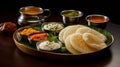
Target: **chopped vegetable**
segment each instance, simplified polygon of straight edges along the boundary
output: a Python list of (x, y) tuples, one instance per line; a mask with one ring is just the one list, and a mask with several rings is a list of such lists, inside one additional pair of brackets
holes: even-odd
[(21, 31), (20, 32), (21, 35), (26, 35), (27, 36), (32, 33), (38, 32), (38, 31), (32, 28), (26, 28), (28, 29), (24, 29)]
[(47, 33), (36, 33), (34, 34), (33, 34), (29, 36), (29, 40), (35, 41), (46, 40), (47, 40), (48, 36)]

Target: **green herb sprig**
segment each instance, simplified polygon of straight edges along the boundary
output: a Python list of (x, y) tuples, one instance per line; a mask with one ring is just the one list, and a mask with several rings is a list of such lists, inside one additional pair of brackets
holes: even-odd
[(58, 37), (55, 32), (50, 32), (49, 35), (48, 40), (52, 42), (53, 41), (58, 42)]

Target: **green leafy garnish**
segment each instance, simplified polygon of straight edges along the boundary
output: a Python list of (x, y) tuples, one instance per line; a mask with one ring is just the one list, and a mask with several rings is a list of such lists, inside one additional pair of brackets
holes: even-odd
[(33, 44), (32, 46), (29, 42), (29, 41), (20, 40), (19, 43), (26, 45), (29, 47), (36, 49), (36, 46)]
[(53, 41), (58, 42), (58, 36), (56, 36), (54, 32), (53, 32), (49, 33), (49, 35), (48, 40), (52, 42)]
[(97, 27), (90, 26), (90, 28), (92, 28), (106, 36), (107, 40), (105, 42), (108, 46), (112, 41), (112, 36), (110, 35), (113, 35), (109, 32), (100, 28), (95, 28)]
[(61, 47), (60, 52), (63, 53), (68, 53), (69, 52), (65, 46), (63, 47)]
[(37, 30), (41, 30), (41, 26), (38, 24), (39, 25), (34, 25), (33, 29)]

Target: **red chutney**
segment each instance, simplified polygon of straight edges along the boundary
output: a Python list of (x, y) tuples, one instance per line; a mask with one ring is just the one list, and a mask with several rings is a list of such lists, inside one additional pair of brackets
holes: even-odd
[(30, 41), (31, 40), (34, 41), (47, 40), (48, 38), (48, 34), (46, 33), (36, 33), (29, 36)]
[(109, 21), (103, 16), (91, 16), (87, 18), (90, 22), (99, 23), (103, 23)]

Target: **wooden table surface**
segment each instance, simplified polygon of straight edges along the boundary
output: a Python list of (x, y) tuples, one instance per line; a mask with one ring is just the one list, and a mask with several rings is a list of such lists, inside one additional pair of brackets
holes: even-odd
[[(108, 53), (104, 54), (105, 56), (106, 57), (102, 56), (100, 56), (104, 58), (100, 59), (94, 59), (94, 61), (89, 61), (89, 60), (85, 62), (80, 62), (70, 61), (70, 63), (64, 62), (65, 63), (59, 62), (55, 62), (51, 60), (51, 61), (46, 60), (37, 58), (26, 54), (19, 50), (16, 46), (13, 40), (12, 35), (9, 35), (9, 36), (2, 33), (0, 33), (0, 67), (119, 67), (120, 65), (120, 51), (119, 53), (120, 49), (120, 34), (119, 36), (120, 30), (120, 25), (109, 22), (107, 27), (106, 29), (112, 33), (115, 39), (115, 40), (113, 44), (110, 48), (109, 50), (108, 48)], [(0, 17), (0, 22), (11, 21), (17, 23), (17, 19), (18, 15), (12, 16), (13, 14), (9, 15), (5, 15), (7, 16)], [(50, 16), (49, 21), (61, 21), (61, 19), (59, 16), (58, 18), (54, 16), (51, 18)]]

